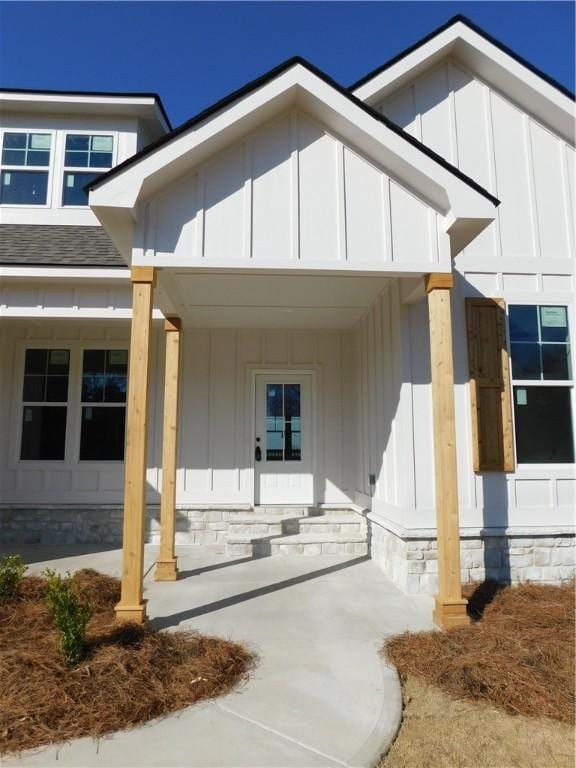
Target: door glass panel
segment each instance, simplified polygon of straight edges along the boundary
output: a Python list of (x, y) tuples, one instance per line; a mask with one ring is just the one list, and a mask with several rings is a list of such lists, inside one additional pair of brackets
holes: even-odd
[(266, 461), (301, 461), (301, 389), (300, 384), (266, 384)]
[(283, 384), (266, 384), (266, 461), (283, 461), (283, 451), (284, 421), (283, 414)]

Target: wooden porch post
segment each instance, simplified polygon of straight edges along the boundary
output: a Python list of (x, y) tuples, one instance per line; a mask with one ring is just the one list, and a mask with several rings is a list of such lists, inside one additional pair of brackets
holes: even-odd
[(131, 274), (133, 291), (126, 434), (125, 453), (125, 472), (123, 538), (123, 562), (121, 599), (115, 609), (117, 621), (132, 621), (143, 624), (146, 620), (146, 609), (143, 593), (144, 534), (146, 507), (146, 481), (149, 369), (152, 312), (155, 271), (153, 267), (133, 267)]
[(428, 295), (433, 410), (436, 502), (438, 556), (438, 592), (435, 599), (434, 619), (436, 624), (443, 628), (467, 625), (469, 621), (466, 610), (467, 601), (462, 597), (460, 569), (460, 545), (456, 445), (452, 335), (450, 293), (453, 283), (452, 274), (429, 274), (426, 279), (426, 291)]
[(155, 577), (156, 581), (175, 581), (178, 575), (177, 560), (175, 556), (175, 514), (178, 416), (181, 321), (179, 317), (171, 317), (166, 319), (164, 327), (166, 344), (163, 438), (162, 469), (161, 526), (160, 551), (156, 566)]

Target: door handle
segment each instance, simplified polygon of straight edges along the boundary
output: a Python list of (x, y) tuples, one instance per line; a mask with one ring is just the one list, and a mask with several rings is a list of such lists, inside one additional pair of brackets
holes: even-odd
[(255, 460), (259, 462), (262, 458), (262, 453), (261, 448), (258, 444), (255, 449)]

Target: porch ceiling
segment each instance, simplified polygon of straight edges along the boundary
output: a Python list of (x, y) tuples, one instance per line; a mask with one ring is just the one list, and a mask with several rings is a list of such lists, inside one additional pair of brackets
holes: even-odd
[(232, 328), (341, 329), (350, 328), (363, 316), (367, 309), (390, 281), (390, 277), (372, 277), (348, 275), (336, 276), (332, 275), (240, 274), (197, 273), (175, 269), (161, 272), (158, 287), (158, 296), (162, 310), (167, 314), (177, 314), (187, 327)]

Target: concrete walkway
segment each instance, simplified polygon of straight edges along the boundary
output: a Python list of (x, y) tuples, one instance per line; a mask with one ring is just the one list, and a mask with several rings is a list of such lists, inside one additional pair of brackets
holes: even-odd
[[(377, 656), (384, 637), (407, 630), (430, 629), (432, 600), (425, 597), (404, 597), (366, 557), (271, 557), (253, 560), (224, 558), (205, 547), (180, 549), (181, 580), (175, 583), (155, 583), (150, 572), (156, 552), (154, 547), (147, 547), (146, 597), (153, 625), (170, 630), (183, 626), (245, 643), (259, 655), (259, 662), (248, 683), (230, 695), (97, 742), (87, 738), (1, 762), (6, 766), (107, 766), (207, 768), (312, 768), (318, 766), (374, 766), (395, 736), (401, 717), (401, 691), (396, 673)], [(69, 556), (69, 551), (49, 547), (21, 553), (30, 561), (31, 573), (49, 566), (61, 571), (90, 567), (115, 575), (120, 574), (120, 552), (115, 550)]]

